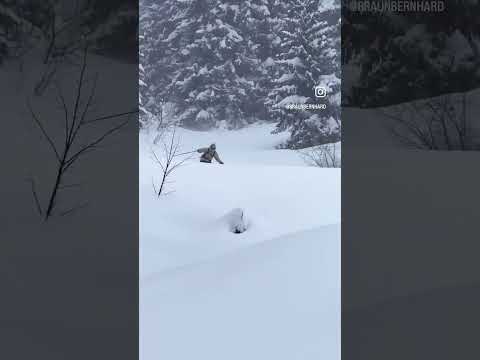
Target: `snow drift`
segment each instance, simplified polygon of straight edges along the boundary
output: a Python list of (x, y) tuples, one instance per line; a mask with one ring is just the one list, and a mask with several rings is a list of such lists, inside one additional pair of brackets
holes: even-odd
[[(274, 148), (289, 134), (272, 134), (273, 124), (257, 124), (237, 131), (219, 129), (208, 132), (198, 132), (180, 129), (176, 132), (181, 142), (181, 152), (187, 152), (214, 142), (225, 165), (201, 163), (194, 157), (173, 173), (168, 195), (156, 198), (151, 183), (159, 180), (161, 170), (151, 158), (151, 150), (162, 152), (161, 148), (153, 143), (154, 134), (141, 133), (140, 145), (140, 360), (166, 359), (177, 360), (294, 359), (298, 360), (339, 359), (340, 329), (340, 169), (330, 169), (307, 166), (300, 153), (290, 150), (278, 150)], [(235, 234), (236, 226), (246, 231)]]
[(175, 360), (200, 359), (227, 359), (231, 360), (262, 359), (290, 360), (339, 359), (340, 339), (340, 225), (332, 225), (292, 234), (250, 246), (232, 253), (204, 262), (158, 273), (141, 284), (140, 339), (142, 360), (164, 359)]

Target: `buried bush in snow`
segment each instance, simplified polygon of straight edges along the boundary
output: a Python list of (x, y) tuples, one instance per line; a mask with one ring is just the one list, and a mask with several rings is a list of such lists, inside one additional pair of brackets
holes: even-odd
[(244, 210), (240, 208), (235, 208), (226, 214), (223, 219), (228, 226), (229, 231), (237, 234), (242, 233), (246, 231), (248, 227), (248, 222), (246, 218)]

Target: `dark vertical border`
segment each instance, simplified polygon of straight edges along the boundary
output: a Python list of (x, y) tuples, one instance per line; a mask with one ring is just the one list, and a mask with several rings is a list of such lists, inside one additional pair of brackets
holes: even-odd
[[(480, 275), (478, 223), (478, 194), (480, 153), (475, 151), (449, 151), (445, 149), (414, 149), (395, 142), (382, 112), (394, 105), (402, 106), (412, 101), (461, 92), (468, 93), (468, 115), (473, 126), (479, 126), (480, 112), (479, 81), (471, 74), (463, 81), (459, 80), (465, 73), (433, 73), (408, 57), (402, 58), (393, 51), (392, 41), (401, 34), (388, 31), (394, 19), (384, 12), (379, 14), (352, 12), (346, 7), (353, 2), (345, 2), (343, 8), (342, 51), (344, 55), (342, 89), (343, 112), (342, 177), (342, 360), (429, 359), (474, 359), (480, 357), (477, 337), (480, 318)], [(395, 15), (396, 24), (408, 23), (411, 30), (416, 23), (428, 23), (432, 34), (453, 34), (456, 29), (477, 39), (479, 32), (478, 21), (473, 19), (462, 3), (447, 2), (445, 11), (437, 14), (405, 13)], [(410, 88), (399, 82), (388, 82), (399, 74), (393, 71), (360, 80), (348, 61), (352, 53), (361, 50), (378, 53), (370, 54), (386, 61), (390, 55), (409, 71), (404, 76), (415, 73), (415, 77), (428, 76), (428, 82)], [(458, 51), (447, 51), (444, 55), (458, 55), (468, 42), (461, 42), (462, 37), (452, 39)], [(356, 64), (368, 71), (372, 57), (364, 57)], [(433, 45), (424, 33), (414, 45), (426, 46)], [(479, 69), (478, 55), (473, 51), (472, 70)]]
[[(55, 3), (66, 12), (83, 1), (24, 2), (6, 1), (0, 8), (0, 29), (9, 27), (10, 45), (25, 46), (25, 53), (0, 47), (0, 118), (1, 168), (0, 183), (0, 358), (14, 360), (33, 359), (68, 360), (103, 359), (138, 359), (138, 120), (136, 112), (138, 108), (138, 1), (91, 1), (94, 11), (87, 16), (70, 23), (57, 39), (59, 50), (66, 38), (82, 40), (78, 32), (88, 28), (101, 29), (101, 33), (84, 35), (89, 46), (86, 90), (93, 84), (94, 73), (98, 74), (98, 93), (91, 111), (85, 117), (91, 119), (123, 112), (133, 113), (85, 130), (74, 145), (79, 149), (105, 134), (109, 129), (128, 119), (128, 123), (113, 135), (98, 143), (70, 169), (56, 204), (54, 216), (46, 222), (39, 215), (32, 191), (33, 178), (41, 209), (45, 212), (56, 163), (54, 155), (28, 110), (27, 101), (60, 149), (63, 125), (62, 106), (51, 95), (57, 80), (69, 106), (69, 114), (73, 113), (73, 90), (78, 84), (81, 59), (70, 59), (65, 63), (45, 60), (46, 48), (41, 45), (39, 32), (15, 34), (22, 25), (16, 16), (5, 15), (5, 6), (14, 12), (21, 11), (36, 27), (45, 20), (36, 7)], [(41, 95), (35, 94), (33, 86), (53, 67), (58, 65), (60, 70)]]

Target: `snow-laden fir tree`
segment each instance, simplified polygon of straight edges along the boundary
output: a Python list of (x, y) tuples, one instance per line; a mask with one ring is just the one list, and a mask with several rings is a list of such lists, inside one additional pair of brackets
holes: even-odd
[[(129, 50), (139, 40), (134, 31), (137, 25), (137, 9), (129, 0), (107, 1), (97, 2), (86, 0), (77, 1), (70, 3), (59, 0), (40, 1), (22, 0), (2, 0), (0, 4), (0, 62), (8, 58), (21, 58), (25, 56), (41, 55), (44, 75), (40, 81), (42, 90), (35, 93), (40, 94), (51, 82), (57, 69), (61, 67), (70, 67), (77, 63), (76, 53), (87, 43), (89, 49), (105, 56), (113, 57), (123, 60), (136, 61), (136, 55), (133, 59)], [(117, 44), (113, 49), (111, 43)], [(118, 46), (119, 40), (122, 45)]]
[(0, 64), (5, 58), (22, 56), (27, 48), (33, 46), (34, 42), (27, 43), (27, 39), (31, 40), (32, 36), (37, 40), (41, 38), (42, 32), (47, 30), (49, 26), (50, 13), (50, 5), (45, 2), (34, 2), (27, 0), (5, 0), (0, 3)]
[(252, 3), (235, 0), (225, 1), (203, 0), (191, 0), (180, 3), (177, 15), (174, 20), (176, 26), (167, 33), (164, 41), (173, 52), (171, 59), (176, 65), (172, 78), (166, 88), (176, 105), (178, 121), (184, 126), (199, 129), (207, 129), (224, 122), (228, 127), (237, 128), (245, 125), (253, 119), (249, 108), (254, 97), (255, 84), (254, 80), (257, 69), (257, 59), (251, 55), (253, 44), (248, 40), (250, 13), (248, 6)]
[(165, 41), (165, 34), (175, 26), (171, 22), (177, 8), (175, 6), (176, 1), (166, 0), (167, 1), (146, 0), (142, 0), (140, 4), (141, 9), (139, 23), (139, 29), (140, 41), (139, 45), (140, 59), (139, 86), (141, 105), (142, 120), (158, 116), (163, 112), (164, 105), (168, 98), (166, 90), (166, 86), (170, 79), (175, 65), (173, 61), (173, 50), (168, 47)]
[[(152, 116), (150, 112), (146, 106), (146, 101), (148, 101), (148, 86), (146, 81), (148, 81), (145, 76), (145, 71), (142, 60), (145, 57), (141, 51), (139, 54), (140, 61), (139, 66), (139, 112), (140, 126), (145, 127)], [(140, 37), (141, 40), (141, 34)]]
[[(175, 120), (183, 127), (205, 130), (220, 126), (238, 128), (256, 121), (269, 121), (279, 123), (279, 130), (287, 129), (292, 132), (292, 139), (285, 145), (289, 147), (302, 147), (337, 140), (340, 133), (338, 103), (338, 54), (338, 36), (339, 6), (331, 0), (311, 0), (287, 2), (276, 0), (142, 0), (140, 4), (141, 61), (142, 65), (140, 76), (144, 82), (140, 87), (142, 108), (158, 118), (165, 103), (174, 109)], [(302, 96), (314, 99), (314, 87), (323, 83), (330, 87), (329, 100), (335, 100), (320, 114), (316, 112), (293, 112), (288, 115), (271, 111), (271, 107), (290, 95)], [(281, 85), (293, 72), (293, 76), (285, 84), (291, 93), (285, 92)]]
[(412, 101), (416, 99), (432, 97), (449, 92), (459, 92), (478, 87), (480, 80), (480, 5), (480, 1), (452, 1), (447, 4), (445, 11), (428, 14), (424, 12), (410, 13), (375, 13), (361, 14), (346, 10), (343, 15), (343, 37), (345, 53), (344, 63), (358, 69), (359, 76), (350, 81), (349, 92), (343, 99), (345, 104), (364, 107), (389, 105)]
[[(291, 148), (302, 148), (319, 144), (338, 141), (340, 137), (341, 128), (340, 123), (340, 86), (339, 9), (338, 4), (333, 4), (329, 1), (307, 0), (294, 0), (289, 3), (286, 15), (282, 22), (279, 35), (281, 40), (275, 60), (275, 75), (272, 89), (269, 94), (266, 103), (270, 108), (272, 118), (278, 119), (277, 131), (290, 130), (291, 137), (284, 146)], [(321, 104), (326, 104), (326, 109), (298, 110), (288, 109), (287, 105)], [(327, 90), (327, 97), (320, 101), (315, 96), (315, 89), (319, 85)]]

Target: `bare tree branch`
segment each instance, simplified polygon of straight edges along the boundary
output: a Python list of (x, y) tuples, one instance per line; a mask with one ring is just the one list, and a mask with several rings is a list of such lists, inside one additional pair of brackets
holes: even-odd
[[(474, 149), (477, 139), (473, 135), (472, 130), (467, 127), (466, 111), (467, 113), (466, 93), (461, 94), (447, 94), (438, 98), (422, 100), (397, 106), (400, 110), (393, 108), (379, 112), (385, 117), (391, 120), (390, 133), (403, 145), (411, 146), (419, 149), (440, 150), (465, 150)], [(406, 112), (410, 112), (410, 119), (405, 116)]]
[[(401, 144), (411, 146), (422, 149), (439, 150), (464, 150), (475, 149), (478, 145), (478, 137), (474, 136), (473, 130), (468, 127), (467, 122), (467, 112), (466, 93), (460, 94), (445, 94), (435, 98), (419, 100), (413, 102), (400, 105), (381, 112), (383, 116), (392, 121), (389, 129), (394, 138), (400, 141)], [(446, 74), (451, 73), (455, 63), (455, 56), (452, 56), (449, 63), (444, 70)], [(406, 111), (410, 111), (410, 120), (405, 117)]]
[(66, 103), (65, 97), (64, 97), (59, 85), (56, 81), (55, 86), (57, 93), (57, 97), (59, 98), (63, 108), (64, 113), (65, 133), (65, 148), (67, 147), (68, 143), (67, 144), (69, 127), (68, 116), (68, 107)]
[(61, 163), (61, 159), (58, 151), (52, 138), (50, 137), (37, 116), (34, 112), (30, 104), (31, 103), (27, 103), (28, 108), (32, 116), (32, 117), (40, 129), (45, 138), (49, 144), (51, 148), (55, 154), (56, 158)]
[(169, 178), (173, 172), (186, 163), (192, 157), (190, 156), (179, 160), (175, 159), (179, 156), (179, 151), (180, 141), (176, 135), (176, 127), (174, 126), (172, 131), (168, 142), (162, 140), (162, 158), (158, 157), (154, 150), (152, 150), (152, 157), (155, 162), (159, 165), (162, 171), (162, 175), (158, 191), (154, 183), (153, 186), (157, 196), (158, 197), (172, 193), (174, 191), (165, 191), (166, 185), (170, 183)]
[(72, 122), (68, 138), (68, 143), (72, 143), (72, 138), (73, 134), (77, 132), (76, 127), (76, 121), (78, 116), (78, 112), (79, 104), (81, 97), (82, 93), (82, 89), (87, 63), (87, 48), (85, 48), (83, 56), (83, 61), (80, 73), (75, 100), (74, 110), (73, 111)]
[(336, 144), (325, 144), (306, 149), (298, 150), (298, 151), (308, 165), (321, 167), (324, 168), (336, 168), (340, 167), (340, 161), (339, 154), (337, 154), (337, 148)]
[(89, 204), (90, 203), (86, 202), (85, 203), (78, 205), (60, 213), (59, 216), (65, 216), (72, 213), (84, 208), (88, 206)]
[(127, 120), (112, 128), (107, 131), (101, 136), (87, 145), (83, 147), (69, 158), (65, 161), (64, 171), (65, 170), (66, 171), (74, 161), (78, 159), (78, 157), (85, 153), (88, 150), (92, 149), (98, 144), (104, 140), (109, 136), (113, 134), (118, 131), (129, 123), (130, 119)]
[(152, 177), (152, 186), (155, 194), (157, 194), (157, 191), (154, 180)]
[(59, 185), (59, 189), (77, 188), (81, 187), (81, 184), (67, 184), (63, 185)]
[(27, 179), (27, 181), (31, 183), (31, 191), (35, 201), (36, 208), (40, 216), (43, 214), (43, 213), (38, 196), (36, 191), (34, 179), (32, 178)]
[[(100, 132), (100, 135), (92, 139), (84, 139), (85, 145), (77, 145), (81, 142), (80, 135), (85, 136), (85, 132), (81, 131), (83, 125), (87, 123), (86, 118), (96, 97), (97, 81), (99, 75), (96, 74), (90, 87), (89, 91), (87, 91), (89, 81), (86, 76), (87, 62), (87, 49), (85, 46), (82, 58), (82, 63), (73, 100), (72, 112), (69, 112), (69, 107), (60, 87), (56, 82), (56, 95), (63, 113), (64, 123), (63, 127), (64, 137), (62, 140), (63, 146), (55, 144), (54, 140), (48, 133), (28, 102), (27, 104), (33, 119), (39, 128), (55, 154), (56, 159), (58, 163), (55, 179), (51, 189), (48, 201), (45, 207), (45, 211), (41, 211), (40, 202), (32, 182), (32, 192), (39, 212), (46, 222), (54, 214), (57, 207), (59, 190), (71, 189), (82, 186), (78, 183), (64, 184), (64, 177), (67, 172), (78, 159), (87, 153), (98, 148), (103, 141), (119, 131), (128, 124), (131, 118)], [(131, 111), (106, 116), (96, 119), (112, 119), (127, 115), (130, 115), (137, 112)], [(59, 214), (61, 216), (70, 214), (86, 206), (85, 204), (68, 209)], [(88, 93), (84, 101), (84, 94)]]
[(98, 74), (97, 72), (94, 76), (93, 85), (92, 85), (90, 94), (84, 107), (80, 122), (81, 124), (84, 123), (85, 119), (86, 116), (92, 104), (94, 97), (96, 93), (97, 86), (98, 80)]
[(99, 117), (91, 120), (85, 121), (83, 121), (83, 124), (89, 124), (97, 122), (111, 119), (116, 118), (123, 116), (129, 115), (138, 114), (138, 110), (132, 110), (134, 111), (130, 111), (116, 114), (105, 116)]

